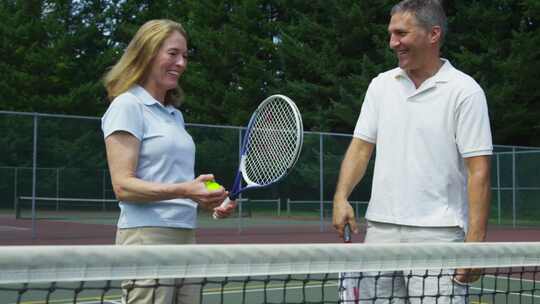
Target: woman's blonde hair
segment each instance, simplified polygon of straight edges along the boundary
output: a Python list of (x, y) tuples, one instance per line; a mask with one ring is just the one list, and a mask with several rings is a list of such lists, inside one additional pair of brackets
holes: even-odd
[[(184, 29), (180, 23), (165, 19), (149, 21), (142, 25), (134, 36), (120, 59), (105, 75), (103, 79), (104, 84), (107, 91), (109, 102), (119, 95), (127, 91), (130, 87), (144, 79), (149, 71), (149, 67), (163, 43), (174, 31), (178, 32), (187, 40), (187, 35)], [(175, 88), (167, 91), (164, 101), (165, 105), (170, 105), (179, 106), (182, 101), (184, 96), (183, 91), (179, 85)]]

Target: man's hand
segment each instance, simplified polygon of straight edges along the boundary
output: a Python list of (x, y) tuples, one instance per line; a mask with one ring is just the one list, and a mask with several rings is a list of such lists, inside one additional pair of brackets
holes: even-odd
[(349, 224), (351, 229), (353, 233), (358, 233), (358, 229), (357, 224), (355, 218), (354, 211), (352, 207), (348, 201), (344, 199), (338, 199), (334, 198), (333, 207), (333, 226), (338, 233), (339, 237), (344, 241), (344, 228), (346, 224)]
[(457, 269), (453, 279), (454, 281), (455, 282), (461, 285), (466, 285), (472, 283), (473, 283), (479, 279), (482, 274), (482, 269), (478, 269), (474, 268), (475, 269)]
[(358, 229), (353, 208), (347, 200), (355, 186), (356, 186), (364, 175), (375, 145), (366, 141), (357, 138), (353, 138), (348, 148), (341, 165), (339, 177), (334, 196), (333, 207), (333, 225), (342, 240), (343, 238), (345, 225), (349, 224), (353, 233), (358, 233)]

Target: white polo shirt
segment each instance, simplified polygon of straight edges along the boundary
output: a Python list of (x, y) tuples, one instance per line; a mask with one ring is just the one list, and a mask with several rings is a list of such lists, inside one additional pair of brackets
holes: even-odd
[(369, 85), (354, 133), (354, 137), (376, 144), (376, 157), (371, 197), (366, 216), (368, 220), (415, 226), (457, 226), (466, 228), (468, 207), (467, 186), (467, 174), (463, 158), (492, 154), (492, 142), (486, 98), (482, 89), (471, 77), (456, 69), (444, 58), (444, 64), (435, 75), (428, 79), (417, 89), (405, 72), (400, 67), (378, 75)]
[[(135, 174), (140, 179), (151, 182), (168, 183), (186, 182), (194, 179), (195, 145), (191, 137), (185, 129), (184, 120), (181, 112), (171, 106), (164, 106), (152, 97), (143, 87), (135, 85), (126, 92), (115, 98), (102, 118), (102, 128), (105, 138), (116, 131), (125, 131), (136, 137), (140, 142), (139, 158)], [(117, 228), (154, 227), (195, 228), (196, 224), (196, 212), (197, 204), (191, 200), (178, 198), (164, 201), (138, 202), (120, 201), (119, 205), (121, 210), (118, 222)]]

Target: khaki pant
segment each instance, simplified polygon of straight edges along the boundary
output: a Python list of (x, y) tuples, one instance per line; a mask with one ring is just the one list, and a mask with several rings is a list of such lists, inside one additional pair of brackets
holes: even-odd
[[(194, 285), (190, 285), (193, 281), (181, 279), (162, 279), (158, 280), (137, 280), (123, 281), (122, 286), (123, 291), (122, 300), (122, 304), (191, 304), (200, 302), (200, 286)], [(171, 244), (195, 244), (195, 235), (194, 230), (190, 229), (151, 227), (143, 227), (141, 228), (118, 229), (116, 236), (116, 245), (148, 245)], [(184, 282), (189, 284), (184, 285)]]

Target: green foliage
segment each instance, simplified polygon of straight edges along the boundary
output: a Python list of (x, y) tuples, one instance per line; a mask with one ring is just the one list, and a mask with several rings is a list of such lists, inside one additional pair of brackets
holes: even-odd
[(0, 5), (0, 27), (2, 49), (0, 69), (3, 78), (0, 82), (0, 88), (4, 93), (0, 103), (2, 109), (25, 111), (82, 113), (94, 115), (100, 113), (103, 108), (102, 100), (103, 90), (98, 82), (104, 67), (112, 61), (106, 59), (109, 47), (105, 33), (106, 29), (103, 16), (104, 4), (98, 1), (79, 1), (71, 3), (70, 1), (3, 1)]
[[(180, 83), (188, 95), (183, 109), (189, 122), (236, 125), (245, 125), (251, 112), (266, 96), (276, 93), (286, 94), (295, 100), (303, 113), (306, 130), (342, 132), (350, 133), (354, 127), (369, 81), (379, 73), (395, 66), (395, 57), (388, 49), (387, 26), (390, 8), (397, 1), (383, 0), (360, 1), (238, 0), (129, 0), (38, 0), (34, 1), (7, 0), (0, 2), (0, 92), (0, 110), (50, 112), (101, 116), (107, 105), (101, 79), (107, 68), (114, 64), (139, 26), (146, 21), (157, 18), (170, 18), (181, 22), (189, 33), (190, 64)], [(540, 101), (536, 83), (540, 75), (539, 27), (540, 5), (537, 0), (446, 0), (450, 31), (442, 53), (458, 68), (473, 76), (485, 89), (488, 99), (495, 143), (502, 144), (540, 145)]]
[(489, 1), (456, 1), (454, 7), (450, 9), (450, 33), (447, 45), (447, 54), (457, 67), (474, 77), (485, 90), (488, 100), (495, 143), (502, 144), (540, 145), (540, 124), (538, 118), (540, 114), (539, 92), (536, 88), (536, 83), (540, 77), (540, 52), (536, 46), (540, 41), (540, 29), (539, 25), (540, 7), (537, 1), (525, 1), (491, 0)]

